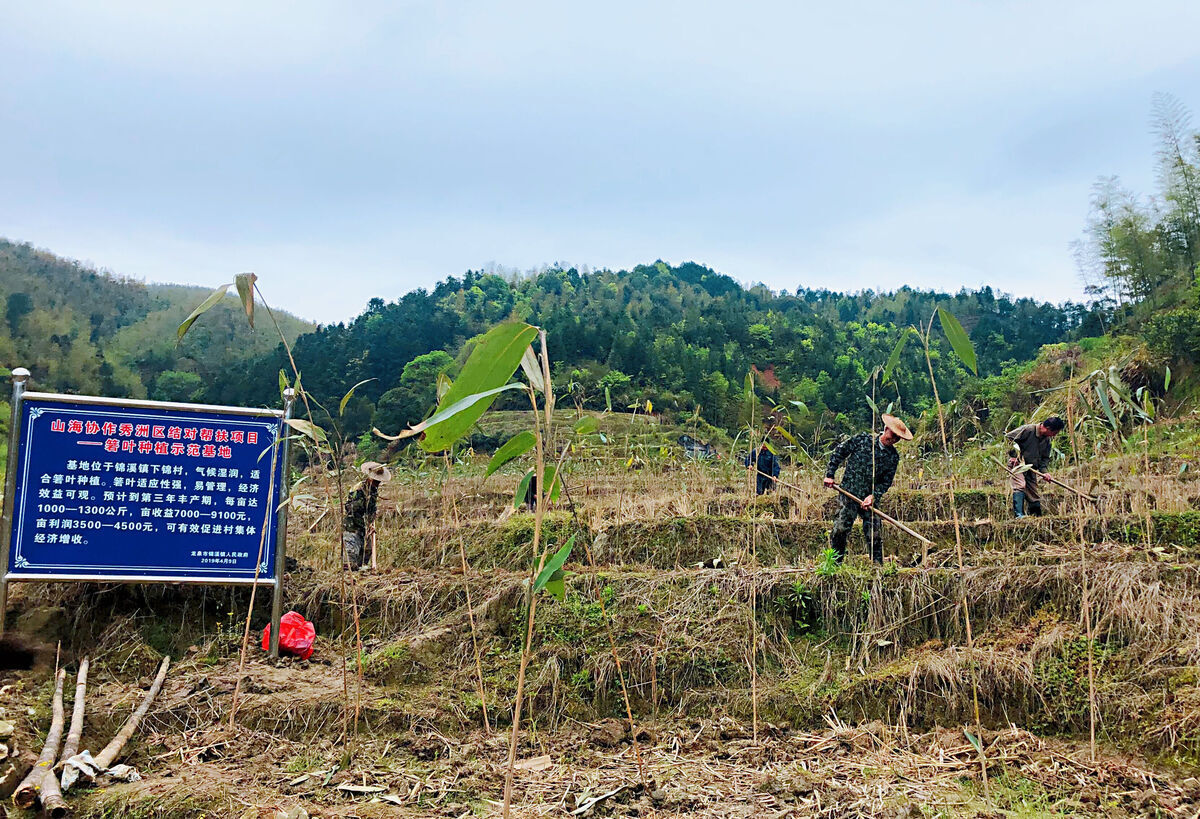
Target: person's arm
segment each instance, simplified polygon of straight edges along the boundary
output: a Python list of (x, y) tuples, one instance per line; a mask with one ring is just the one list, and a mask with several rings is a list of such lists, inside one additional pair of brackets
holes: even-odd
[(825, 475), (827, 485), (835, 478), (836, 472), (853, 450), (858, 436), (854, 436), (847, 439), (837, 446), (831, 456)]

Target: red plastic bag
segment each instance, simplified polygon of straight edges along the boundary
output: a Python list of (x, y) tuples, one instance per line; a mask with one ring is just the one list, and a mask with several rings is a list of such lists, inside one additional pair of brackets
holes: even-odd
[[(313, 653), (315, 640), (315, 626), (296, 611), (290, 611), (282, 616), (280, 624), (280, 639), (279, 643), (281, 651), (295, 655), (304, 660), (309, 659)], [(265, 652), (269, 650), (271, 628), (269, 624), (263, 631), (262, 648)]]

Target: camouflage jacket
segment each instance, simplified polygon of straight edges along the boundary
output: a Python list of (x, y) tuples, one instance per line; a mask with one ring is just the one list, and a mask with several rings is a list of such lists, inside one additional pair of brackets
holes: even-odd
[(377, 512), (378, 490), (378, 484), (368, 484), (364, 482), (350, 493), (344, 508), (344, 522), (343, 527), (346, 531), (356, 533), (361, 537), (365, 538), (367, 529), (373, 522)]
[[(878, 445), (876, 437), (868, 433), (862, 433), (845, 440), (833, 451), (825, 476), (835, 478), (837, 469), (845, 462), (845, 470), (841, 483), (844, 489), (861, 499), (874, 494), (877, 501), (891, 486), (899, 463), (899, 455), (895, 447)], [(871, 478), (872, 462), (872, 450), (874, 450), (874, 482)]]

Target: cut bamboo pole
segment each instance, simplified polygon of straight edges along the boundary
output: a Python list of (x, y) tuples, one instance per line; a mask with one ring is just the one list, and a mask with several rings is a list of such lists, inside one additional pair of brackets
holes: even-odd
[[(1073, 493), (1079, 497), (1095, 503), (1100, 503), (1100, 498), (1086, 493), (1058, 479), (1030, 467), (1027, 471), (1041, 478), (1057, 485)], [(1018, 471), (1011, 468), (1005, 464), (999, 459), (993, 457), (993, 460), (1014, 477), (1019, 474)]]
[(85, 705), (85, 699), (89, 666), (89, 660), (86, 656), (81, 661), (78, 672), (72, 718), (67, 736), (62, 748), (56, 770), (60, 770), (66, 761), (78, 753), (84, 723)]
[(65, 676), (65, 669), (59, 669), (52, 704), (52, 722), (43, 748), (36, 764), (14, 792), (13, 801), (19, 807), (27, 809), (32, 807), (35, 803), (44, 778), (51, 773), (51, 769), (57, 757), (62, 736), (64, 720), (63, 691)]
[(43, 776), (40, 787), (40, 798), (43, 810), (43, 815), (60, 819), (69, 815), (69, 809), (62, 794), (57, 774), (52, 770), (48, 770)]
[(95, 758), (97, 769), (104, 770), (108, 769), (119, 756), (123, 750), (125, 745), (136, 731), (142, 719), (148, 711), (161, 688), (165, 679), (170, 662), (170, 656), (165, 656), (161, 664), (156, 678), (137, 710), (129, 717), (119, 732)]

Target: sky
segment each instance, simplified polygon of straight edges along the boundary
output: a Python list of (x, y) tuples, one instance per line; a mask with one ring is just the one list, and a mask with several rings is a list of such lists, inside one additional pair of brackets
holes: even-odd
[(1052, 301), (1083, 298), (1070, 243), (1081, 235), (1094, 180), (1114, 173), (1141, 193), (1154, 189), (1151, 96), (1162, 91), (1200, 108), (1200, 3), (1187, 1), (939, 2), (552, 2), (247, 0), (38, 2), (0, 4), (0, 234), (140, 280), (216, 285), (253, 270), (271, 303), (324, 324), (350, 319), (374, 296), (389, 300), (470, 269), (498, 266), (523, 270), (556, 263), (622, 268), (657, 260), (702, 262), (741, 281), (783, 289), (993, 288)]

